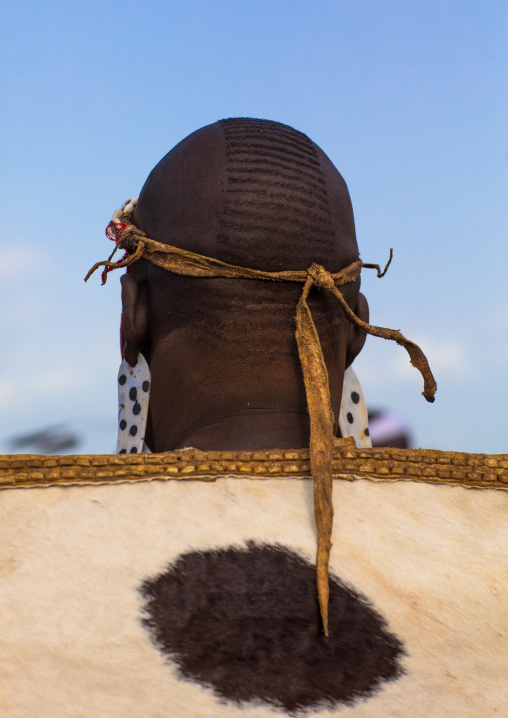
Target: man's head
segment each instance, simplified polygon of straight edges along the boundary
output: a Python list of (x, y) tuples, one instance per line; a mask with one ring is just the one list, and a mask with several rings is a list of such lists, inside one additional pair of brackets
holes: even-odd
[[(149, 443), (157, 451), (191, 445), (201, 448), (263, 448), (308, 446), (309, 424), (303, 381), (294, 338), (294, 316), (301, 285), (271, 283), (258, 280), (184, 277), (171, 274), (143, 259), (134, 264), (122, 281), (126, 358), (133, 362), (141, 350), (151, 364), (152, 380)], [(194, 133), (177, 145), (153, 170), (142, 189), (133, 222), (152, 239), (239, 266), (268, 271), (305, 270), (314, 262), (323, 265), (329, 272), (337, 272), (358, 258), (352, 207), (345, 182), (325, 154), (304, 135), (282, 124), (262, 120), (237, 119), (220, 121)], [(340, 306), (324, 292), (312, 291), (309, 300), (328, 368), (333, 412), (338, 417), (344, 370), (364, 345), (365, 334), (347, 321)], [(361, 319), (368, 321), (367, 303), (359, 292), (359, 280), (341, 288), (349, 305)]]

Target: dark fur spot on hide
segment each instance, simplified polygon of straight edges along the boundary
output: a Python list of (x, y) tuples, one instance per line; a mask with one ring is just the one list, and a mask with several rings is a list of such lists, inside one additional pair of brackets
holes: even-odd
[(251, 543), (246, 547), (183, 554), (158, 577), (145, 581), (140, 589), (145, 601), (143, 622), (149, 630), (156, 645), (177, 664), (181, 676), (210, 688), (222, 699), (266, 705), (292, 713), (353, 703), (357, 699), (371, 695), (381, 682), (396, 679), (403, 673), (398, 662), (404, 652), (401, 642), (388, 631), (385, 622), (364, 597), (330, 575), (329, 640), (323, 636), (316, 595), (314, 566), (293, 552), (283, 547)]

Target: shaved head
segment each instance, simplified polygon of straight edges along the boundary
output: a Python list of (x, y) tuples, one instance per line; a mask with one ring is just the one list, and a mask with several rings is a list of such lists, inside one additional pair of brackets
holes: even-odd
[(151, 172), (141, 192), (135, 214), (135, 223), (154, 239), (234, 264), (272, 271), (283, 269), (306, 269), (312, 261), (322, 264), (330, 271), (337, 271), (358, 257), (352, 206), (346, 184), (326, 155), (305, 135), (285, 125), (265, 120), (231, 119), (221, 121), (194, 132), (167, 154)]
[[(308, 445), (309, 426), (304, 388), (294, 338), (294, 313), (302, 286), (243, 279), (178, 277), (141, 258), (123, 280), (126, 349), (134, 358), (141, 349), (152, 367), (152, 394), (148, 440), (156, 451), (171, 449), (190, 444), (199, 448), (282, 448)], [(196, 131), (173, 148), (151, 172), (139, 197), (133, 222), (154, 240), (237, 265), (266, 271), (305, 270), (315, 261), (331, 272), (337, 272), (358, 258), (352, 206), (346, 183), (325, 154), (308, 137), (288, 126), (265, 120), (239, 118), (220, 121)], [(337, 418), (344, 370), (362, 346), (365, 336), (347, 322), (340, 307), (329, 296), (314, 290), (309, 297), (329, 374), (333, 410)], [(358, 293), (360, 280), (344, 287), (344, 295), (351, 307), (368, 317), (366, 302)], [(224, 431), (214, 429), (211, 442), (209, 426), (225, 425)]]

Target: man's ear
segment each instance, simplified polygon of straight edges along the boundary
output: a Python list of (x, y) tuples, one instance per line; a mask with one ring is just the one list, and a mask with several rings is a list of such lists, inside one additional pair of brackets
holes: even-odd
[(131, 272), (121, 276), (122, 294), (122, 315), (124, 339), (124, 357), (132, 367), (136, 364), (138, 355), (149, 343), (149, 313), (146, 292)]
[[(346, 368), (351, 365), (364, 346), (367, 335), (367, 333), (356, 325), (352, 323), (350, 323), (346, 355)], [(368, 303), (365, 297), (362, 293), (358, 293), (357, 301), (354, 310), (354, 312), (358, 318), (367, 323), (369, 322), (369, 310)]]

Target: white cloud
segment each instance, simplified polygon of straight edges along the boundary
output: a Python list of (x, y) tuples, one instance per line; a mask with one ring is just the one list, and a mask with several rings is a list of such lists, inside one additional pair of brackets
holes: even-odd
[(488, 313), (487, 321), (489, 326), (493, 329), (504, 329), (508, 328), (508, 302), (505, 301)]
[[(411, 365), (407, 351), (391, 342), (385, 342), (385, 346), (376, 347), (373, 340), (369, 340), (366, 347), (355, 362), (355, 368), (361, 381), (367, 386), (373, 387), (405, 384), (415, 380), (420, 381), (419, 372)], [(440, 339), (426, 334), (410, 338), (420, 346), (427, 358), (432, 371), (438, 383), (445, 378), (463, 381), (470, 379), (473, 374), (473, 365), (471, 357), (463, 343), (459, 339), (453, 338)]]
[(47, 367), (38, 372), (23, 370), (13, 369), (0, 378), (0, 409), (4, 409), (15, 404), (28, 404), (32, 401), (39, 401), (47, 397), (53, 397), (66, 394), (71, 391), (75, 391), (76, 387), (89, 384), (90, 377), (84, 377), (78, 367), (61, 365), (52, 367)]
[[(473, 370), (471, 358), (467, 350), (459, 340), (451, 338), (439, 339), (428, 336), (420, 336), (414, 340), (421, 348), (427, 357), (432, 371), (437, 375), (443, 376), (445, 375), (463, 379), (471, 377)], [(414, 369), (407, 360), (404, 362), (405, 357), (398, 357), (399, 372), (412, 373)], [(404, 371), (401, 366), (405, 367)]]
[(86, 338), (78, 344), (74, 337), (60, 337), (53, 341), (50, 351), (39, 353), (40, 343), (32, 341), (33, 337), (27, 336), (17, 345), (15, 353), (3, 354), (0, 378), (0, 412), (15, 406), (18, 412), (30, 413), (32, 407), (36, 405), (44, 405), (48, 407), (59, 402), (68, 402), (70, 408), (75, 404), (85, 403), (101, 388), (102, 392), (104, 385), (116, 388), (116, 374), (119, 363), (116, 348), (112, 345), (105, 350), (101, 349), (99, 354), (89, 351)]
[(51, 265), (50, 257), (47, 253), (35, 247), (28, 248), (12, 245), (5, 248), (2, 253), (2, 260), (0, 264), (0, 280), (3, 282), (22, 280), (39, 272), (46, 271)]

